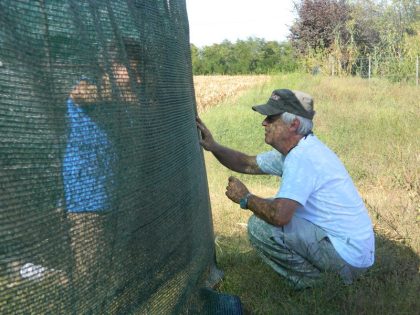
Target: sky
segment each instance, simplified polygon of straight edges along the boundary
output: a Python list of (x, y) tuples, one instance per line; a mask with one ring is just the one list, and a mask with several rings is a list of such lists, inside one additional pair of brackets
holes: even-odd
[(294, 19), (293, 4), (293, 0), (186, 0), (190, 31), (190, 42), (199, 47), (211, 45), (215, 43), (220, 43), (226, 39), (234, 43), (239, 39), (245, 40), (250, 37), (255, 37), (262, 38), (266, 40), (284, 41), (289, 33), (289, 29)]

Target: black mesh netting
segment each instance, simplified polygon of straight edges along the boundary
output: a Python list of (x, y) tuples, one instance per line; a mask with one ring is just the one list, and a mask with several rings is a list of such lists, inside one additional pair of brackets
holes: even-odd
[(214, 263), (213, 231), (204, 165), (195, 124), (195, 105), (192, 79), (187, 15), (184, 0), (85, 0), (0, 0), (0, 314), (9, 314), (235, 314), (240, 313), (240, 300), (202, 288)]

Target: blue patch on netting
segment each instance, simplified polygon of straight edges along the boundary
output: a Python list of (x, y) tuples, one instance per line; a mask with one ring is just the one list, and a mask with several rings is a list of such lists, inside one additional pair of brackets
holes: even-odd
[(204, 314), (211, 315), (243, 315), (242, 305), (240, 300), (237, 296), (220, 293), (213, 290), (207, 288), (203, 288), (200, 292), (200, 297), (205, 301)]
[(204, 285), (205, 273), (214, 263), (214, 239), (204, 161), (195, 122), (196, 112), (192, 74), (187, 13), (184, 0), (92, 0), (86, 1), (64, 0), (1, 0), (0, 7), (0, 182), (1, 189), (0, 229), (0, 314), (176, 314), (192, 305), (200, 305), (201, 314), (241, 314), (240, 300), (236, 297), (201, 289)]

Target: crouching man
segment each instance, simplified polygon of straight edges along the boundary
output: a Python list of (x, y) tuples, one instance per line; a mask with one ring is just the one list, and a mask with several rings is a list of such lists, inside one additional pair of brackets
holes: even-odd
[(253, 156), (222, 146), (214, 140), (211, 133), (201, 120), (197, 117), (197, 124), (202, 136), (201, 144), (205, 150), (210, 151), (226, 167), (236, 172), (248, 174), (269, 174), (282, 177), (280, 188), (274, 198), (263, 198), (252, 194), (242, 182), (234, 177), (230, 177), (226, 189), (226, 196), (240, 206), (253, 212), (248, 224), (250, 242), (265, 262), (278, 273), (286, 278), (296, 290), (314, 286), (320, 280), (322, 272), (331, 272), (339, 274), (345, 284), (350, 284), (374, 263), (374, 235), (371, 221), (364, 204), (343, 164), (335, 154), (313, 134), (313, 100), (311, 96), (303, 92), (280, 89), (274, 91), (266, 104), (253, 106), (252, 109), (265, 116), (262, 125), (265, 130), (265, 142), (274, 148), (273, 150)]

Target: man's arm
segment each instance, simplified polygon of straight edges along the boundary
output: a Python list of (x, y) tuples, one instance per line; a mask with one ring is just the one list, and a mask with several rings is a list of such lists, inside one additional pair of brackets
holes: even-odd
[[(277, 226), (281, 226), (286, 225), (290, 221), (300, 204), (294, 200), (282, 198), (274, 199), (265, 199), (251, 194), (248, 198), (247, 208), (253, 212), (254, 214), (268, 223)], [(249, 190), (241, 181), (234, 177), (229, 177), (228, 185), (226, 188), (226, 196), (234, 202), (239, 204), (241, 199), (249, 194)]]
[(267, 222), (275, 226), (281, 226), (285, 225), (289, 223), (294, 214), (296, 209), (301, 205), (294, 200), (282, 198), (276, 199), (266, 199), (259, 197), (255, 195), (251, 195), (248, 200), (248, 209), (252, 211), (255, 215)]
[(214, 156), (218, 159), (221, 164), (232, 170), (240, 173), (253, 174), (264, 174), (258, 165), (256, 160), (256, 156), (250, 156), (243, 153), (221, 145), (214, 140), (212, 134), (198, 116), (196, 122), (197, 126), (201, 133), (201, 138), (200, 143), (205, 150), (212, 152)]

